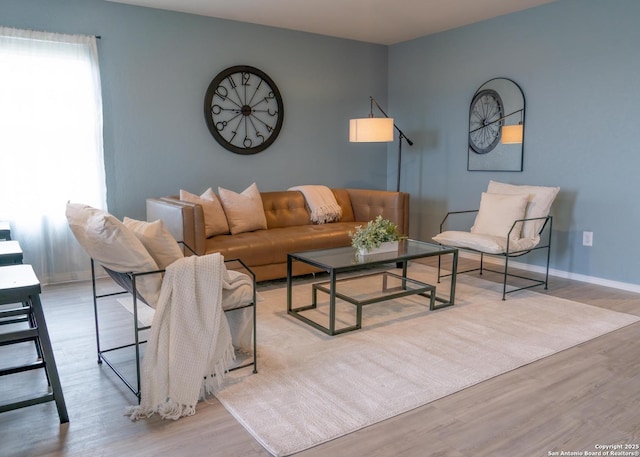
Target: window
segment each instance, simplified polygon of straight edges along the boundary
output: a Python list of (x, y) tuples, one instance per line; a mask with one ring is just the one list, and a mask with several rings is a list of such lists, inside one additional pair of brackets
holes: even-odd
[(65, 204), (70, 200), (106, 209), (106, 192), (102, 132), (102, 106), (96, 37), (65, 35), (0, 27), (0, 153), (0, 220), (10, 221), (13, 238), (20, 241), (26, 262), (32, 264), (42, 284), (86, 278), (89, 266), (87, 256), (70, 233), (65, 216)]

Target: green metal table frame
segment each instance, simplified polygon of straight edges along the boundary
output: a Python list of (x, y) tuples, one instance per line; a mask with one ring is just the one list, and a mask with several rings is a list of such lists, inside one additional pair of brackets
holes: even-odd
[[(331, 336), (361, 329), (362, 323), (362, 306), (411, 295), (421, 295), (430, 298), (429, 309), (434, 310), (455, 305), (456, 274), (458, 258), (458, 249), (412, 240), (405, 240), (400, 243), (399, 251), (373, 255), (365, 260), (359, 259), (352, 247), (311, 251), (287, 254), (287, 313), (313, 327)], [(443, 255), (452, 255), (452, 273), (450, 285), (449, 296), (445, 298), (436, 295), (436, 287), (407, 277), (408, 264), (410, 260)], [(383, 274), (383, 292), (387, 292), (387, 277), (393, 277), (402, 281), (400, 289), (387, 295), (360, 300), (337, 291), (337, 282), (372, 275)], [(329, 273), (329, 280), (312, 284), (312, 304), (295, 308), (292, 303), (293, 261), (306, 263)], [(317, 290), (329, 294), (329, 324), (325, 326), (301, 314), (306, 311), (317, 308)], [(341, 299), (356, 306), (356, 325), (336, 329), (336, 299)], [(402, 265), (401, 275), (386, 271), (379, 271), (366, 275), (351, 276), (338, 278), (338, 274), (362, 271), (367, 268), (383, 266), (387, 264)], [(406, 284), (410, 284), (415, 288), (408, 288)]]

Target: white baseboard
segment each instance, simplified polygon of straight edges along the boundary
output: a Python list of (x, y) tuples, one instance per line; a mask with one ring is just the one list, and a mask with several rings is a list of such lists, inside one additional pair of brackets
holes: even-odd
[[(549, 275), (551, 276), (574, 280), (578, 281), (631, 292), (640, 293), (640, 285), (610, 280), (549, 268)], [(545, 273), (545, 268), (539, 266), (531, 265), (511, 260), (509, 264), (516, 268), (543, 274)], [(460, 256), (476, 260), (480, 260), (480, 255), (466, 251), (460, 251)], [(504, 265), (503, 260), (495, 257), (486, 256), (483, 262)]]

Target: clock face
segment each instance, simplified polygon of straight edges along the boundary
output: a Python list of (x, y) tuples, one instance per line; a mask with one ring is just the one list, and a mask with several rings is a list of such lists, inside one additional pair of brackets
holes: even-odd
[(224, 70), (215, 77), (210, 84), (205, 95), (204, 110), (206, 123), (213, 137), (225, 148), (235, 153), (244, 154), (253, 154), (263, 151), (275, 141), (282, 127), (284, 112), (281, 94), (273, 81), (262, 70), (249, 66), (234, 66)]
[(504, 110), (502, 101), (500, 95), (494, 90), (488, 88), (477, 93), (474, 97), (470, 106), (469, 125), (469, 147), (476, 153), (481, 154), (485, 154), (493, 150), (499, 142), (501, 137), (501, 127), (504, 121)]

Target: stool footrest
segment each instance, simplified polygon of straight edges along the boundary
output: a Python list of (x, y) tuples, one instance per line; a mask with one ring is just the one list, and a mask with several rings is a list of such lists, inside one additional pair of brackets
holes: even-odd
[(31, 328), (17, 331), (4, 333), (0, 333), (0, 346), (4, 345), (13, 344), (24, 342), (33, 341), (37, 339), (39, 334), (37, 328)]
[(0, 319), (19, 315), (27, 315), (31, 312), (31, 308), (28, 306), (20, 306), (22, 307), (17, 307), (0, 311)]
[(4, 412), (30, 406), (47, 402), (54, 401), (54, 397), (52, 393), (48, 393), (40, 396), (17, 401), (10, 403), (0, 404), (0, 412)]
[(29, 364), (0, 369), (0, 376), (8, 375), (37, 369), (46, 367), (44, 361), (37, 361)]
[(17, 323), (27, 322), (30, 320), (26, 317), (22, 317), (24, 318), (8, 319), (4, 319), (0, 318), (0, 325), (16, 324)]

